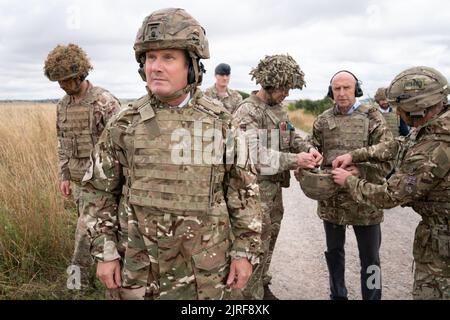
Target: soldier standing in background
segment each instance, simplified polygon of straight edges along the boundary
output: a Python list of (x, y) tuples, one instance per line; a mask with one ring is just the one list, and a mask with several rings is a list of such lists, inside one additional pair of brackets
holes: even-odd
[[(381, 229), (380, 224), (383, 220), (383, 211), (373, 206), (357, 203), (353, 200), (346, 190), (339, 189), (335, 194), (325, 200), (318, 201), (318, 215), (324, 222), (327, 249), (325, 255), (329, 271), (331, 299), (336, 300), (347, 300), (347, 289), (345, 283), (345, 245), (346, 229), (348, 225), (353, 226), (357, 241), (361, 266), (361, 281), (362, 299), (367, 300), (376, 300), (381, 299), (381, 272), (379, 252), (381, 241)], [(331, 168), (332, 161), (338, 156), (361, 147), (373, 145), (394, 139), (383, 117), (377, 108), (361, 104), (356, 98), (363, 95), (359, 80), (350, 72), (344, 70), (338, 72), (332, 77), (328, 91), (328, 96), (335, 101), (336, 105), (319, 116), (314, 123), (311, 143), (324, 155), (324, 168)], [(352, 167), (348, 173), (363, 177), (372, 182), (381, 183), (392, 168), (390, 163), (378, 164), (365, 163)], [(370, 286), (367, 281), (376, 271), (376, 286)]]
[(88, 288), (90, 284), (89, 273), (89, 267), (94, 264), (90, 253), (90, 243), (81, 210), (80, 197), (81, 190), (80, 182), (90, 163), (90, 153), (110, 118), (120, 110), (120, 101), (105, 89), (93, 86), (86, 78), (92, 67), (86, 54), (78, 45), (70, 44), (66, 46), (60, 44), (49, 53), (45, 62), (44, 73), (50, 81), (57, 81), (61, 88), (67, 94), (57, 103), (57, 131), (60, 180), (60, 190), (64, 197), (72, 195), (77, 207), (78, 219), (75, 238), (75, 247), (72, 259), (72, 265), (79, 267), (81, 272), (81, 288)]
[(233, 90), (228, 87), (230, 80), (231, 72), (231, 68), (228, 64), (222, 63), (215, 67), (215, 75), (216, 81), (214, 85), (205, 91), (205, 95), (218, 100), (221, 101), (231, 114), (235, 111), (237, 107), (242, 101), (242, 97), (237, 91)]
[(248, 160), (238, 164), (228, 148), (233, 146), (232, 135), (226, 134), (231, 128), (231, 115), (219, 102), (203, 95), (200, 89), (204, 68), (200, 60), (209, 58), (208, 42), (203, 27), (183, 9), (168, 8), (154, 12), (145, 18), (138, 32), (134, 46), (136, 60), (140, 65), (140, 73), (147, 86), (148, 94), (132, 103), (110, 122), (94, 151), (92, 166), (83, 179), (90, 191), (86, 198), (87, 224), (91, 234), (92, 253), (97, 263), (97, 276), (110, 289), (118, 289), (120, 299), (228, 299), (234, 289), (238, 293), (246, 284), (252, 273), (252, 265), (258, 261), (261, 227), (261, 210), (256, 176), (251, 173)]
[[(263, 214), (263, 229), (262, 233), (263, 255), (260, 263), (256, 269), (253, 276), (244, 292), (245, 299), (262, 299), (271, 300), (276, 299), (269, 287), (271, 277), (268, 273), (273, 252), (280, 229), (284, 211), (282, 200), (282, 188), (289, 188), (290, 178), (290, 171), (299, 167), (306, 168), (313, 168), (321, 162), (322, 156), (310, 144), (303, 141), (289, 121), (287, 112), (283, 109), (282, 102), (289, 94), (290, 89), (302, 89), (304, 85), (304, 75), (299, 66), (291, 56), (286, 55), (267, 56), (259, 62), (258, 66), (251, 71), (252, 79), (256, 79), (256, 83), (261, 85), (261, 89), (242, 102), (232, 117), (236, 127), (245, 132), (254, 156), (260, 157), (257, 167)], [(265, 150), (265, 146), (271, 149)], [(262, 158), (266, 153), (266, 159)]]
[(388, 103), (386, 95), (386, 88), (379, 88), (376, 92), (374, 99), (379, 106), (379, 110), (385, 118), (387, 125), (391, 131), (394, 137), (403, 136), (407, 136), (409, 133), (409, 128), (408, 126)]
[[(437, 70), (427, 67), (416, 67), (405, 70), (396, 76), (387, 91), (388, 100), (396, 106), (398, 111), (407, 124), (414, 128), (412, 132), (404, 141), (394, 140), (351, 152), (336, 159), (332, 167), (339, 168), (333, 171), (335, 182), (345, 187), (354, 200), (360, 203), (372, 204), (384, 208), (392, 208), (399, 205), (411, 207), (423, 218), (416, 230), (413, 251), (415, 265), (413, 299), (450, 299), (450, 111), (447, 102), (447, 96), (450, 92), (447, 79)], [(363, 179), (349, 176), (343, 168), (352, 163), (371, 161), (381, 161), (396, 160), (395, 173), (383, 184), (375, 184)]]

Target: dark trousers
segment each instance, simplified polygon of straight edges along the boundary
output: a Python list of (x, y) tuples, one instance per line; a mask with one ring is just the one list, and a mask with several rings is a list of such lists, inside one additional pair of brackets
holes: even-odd
[[(381, 229), (379, 224), (368, 226), (353, 226), (357, 241), (361, 267), (361, 288), (363, 300), (381, 300), (381, 273), (379, 251), (381, 243)], [(345, 253), (344, 249), (346, 233), (346, 226), (337, 225), (324, 221), (327, 249), (325, 255), (329, 271), (331, 293), (330, 298), (334, 300), (347, 299), (347, 290), (345, 284)]]

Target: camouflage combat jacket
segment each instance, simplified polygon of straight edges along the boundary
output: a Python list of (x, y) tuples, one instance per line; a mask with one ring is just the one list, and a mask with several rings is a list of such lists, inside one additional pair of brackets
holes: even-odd
[(76, 182), (80, 182), (89, 164), (89, 155), (111, 116), (120, 110), (120, 104), (119, 100), (106, 90), (102, 88), (93, 86), (88, 82), (89, 87), (84, 98), (79, 103), (75, 104), (72, 97), (68, 95), (64, 96), (57, 104), (57, 127), (58, 153), (60, 177), (61, 181), (70, 180)]
[(392, 208), (399, 205), (411, 207), (422, 216), (422, 220), (416, 230), (414, 245), (414, 258), (417, 263), (426, 264), (429, 273), (439, 274), (450, 278), (450, 111), (445, 111), (439, 116), (413, 131), (404, 141), (397, 140), (381, 144), (365, 149), (356, 150), (351, 153), (354, 162), (367, 161), (383, 161), (395, 159), (396, 172), (385, 184), (381, 185), (372, 184), (365, 180), (349, 177), (346, 181), (346, 185), (353, 198), (359, 203), (369, 203), (385, 208)]
[[(327, 110), (318, 117), (314, 123), (312, 135), (310, 139), (312, 143), (324, 156), (324, 167), (330, 167), (334, 158), (359, 148), (377, 144), (381, 142), (393, 139), (392, 134), (387, 127), (383, 117), (377, 108), (361, 104), (358, 109), (351, 114), (342, 114), (337, 107)], [(341, 188), (329, 199), (318, 202), (318, 214), (321, 219), (339, 225), (372, 225), (381, 223), (383, 219), (383, 211), (371, 205), (356, 203), (345, 189)], [(392, 163), (374, 164), (366, 162), (358, 166), (361, 176), (374, 183), (382, 183), (385, 176), (392, 170)]]
[(231, 114), (236, 110), (238, 106), (242, 101), (242, 97), (237, 91), (227, 88), (227, 96), (223, 97), (220, 97), (218, 93), (217, 89), (215, 85), (213, 85), (213, 86), (205, 90), (205, 95), (217, 100), (221, 101), (223, 104)]
[(255, 175), (250, 170), (245, 160), (241, 166), (236, 162), (233, 154), (233, 134), (229, 134), (231, 122), (229, 112), (219, 103), (204, 96), (199, 89), (183, 108), (172, 108), (147, 95), (134, 102), (111, 121), (94, 150), (92, 166), (84, 178), (86, 188), (92, 188), (91, 192), (86, 194), (86, 222), (92, 238), (92, 255), (99, 261), (122, 260), (122, 286), (127, 287), (146, 286), (146, 295), (159, 299), (222, 299), (225, 290), (224, 277), (228, 273), (230, 257), (246, 257), (254, 262), (260, 252), (261, 212), (258, 188)]
[(298, 165), (297, 157), (297, 153), (304, 152), (308, 152), (313, 146), (309, 143), (303, 140), (295, 131), (295, 127), (290, 123), (287, 112), (283, 109), (282, 105), (269, 106), (253, 93), (243, 101), (233, 115), (233, 119), (235, 126), (245, 133), (248, 140), (253, 157), (259, 159), (255, 161), (259, 173), (258, 178), (259, 181), (268, 180), (275, 182), (280, 182), (282, 187), (289, 187), (290, 175), (289, 170), (297, 169)]

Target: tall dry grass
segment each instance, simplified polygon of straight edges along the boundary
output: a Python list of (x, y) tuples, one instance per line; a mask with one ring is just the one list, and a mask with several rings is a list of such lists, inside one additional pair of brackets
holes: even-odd
[(61, 284), (73, 247), (73, 233), (76, 216), (65, 211), (64, 202), (58, 191), (58, 177), (56, 148), (55, 105), (47, 104), (6, 104), (0, 104), (0, 298), (40, 297), (39, 293), (33, 291)]
[(304, 131), (309, 134), (312, 132), (312, 129), (315, 118), (316, 119), (314, 115), (306, 113), (301, 109), (297, 109), (299, 110), (292, 111), (288, 111), (289, 116), (290, 120), (297, 129), (300, 129)]

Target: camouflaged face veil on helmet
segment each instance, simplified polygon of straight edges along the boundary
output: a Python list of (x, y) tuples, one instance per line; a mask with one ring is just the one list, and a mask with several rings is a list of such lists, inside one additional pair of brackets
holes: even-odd
[(382, 87), (377, 90), (374, 97), (374, 100), (378, 103), (383, 100), (387, 100), (386, 92), (387, 88)]
[(81, 47), (74, 44), (68, 44), (67, 46), (63, 45), (59, 45), (52, 50), (48, 55), (44, 67), (44, 73), (49, 80), (54, 81), (60, 81), (80, 76), (84, 79), (92, 68), (88, 57)]
[(396, 76), (387, 90), (388, 101), (393, 105), (396, 106), (406, 112), (420, 115), (421, 112), (441, 102), (446, 100), (447, 96), (450, 92), (447, 79), (438, 71), (429, 67), (420, 66), (407, 69)]
[(337, 192), (338, 186), (334, 182), (332, 177), (331, 170), (326, 169), (324, 170), (317, 169), (309, 170), (301, 169), (298, 179), (301, 187), (303, 191), (306, 196), (312, 199), (321, 201), (327, 199), (331, 197)]
[(261, 85), (265, 89), (288, 89), (301, 89), (305, 86), (304, 74), (295, 60), (290, 55), (274, 55), (270, 56), (267, 56), (259, 62), (258, 66), (250, 71), (250, 75), (252, 76), (252, 80), (256, 78), (256, 83)]
[(150, 50), (173, 49), (181, 49), (187, 51), (192, 61), (192, 72), (190, 69), (189, 83), (201, 84), (204, 71), (203, 65), (199, 61), (199, 59), (208, 59), (210, 56), (208, 42), (205, 31), (201, 25), (188, 13), (184, 9), (176, 8), (168, 8), (160, 10), (154, 12), (145, 18), (142, 25), (137, 34), (134, 46), (136, 60), (142, 67), (145, 61), (145, 52)]

